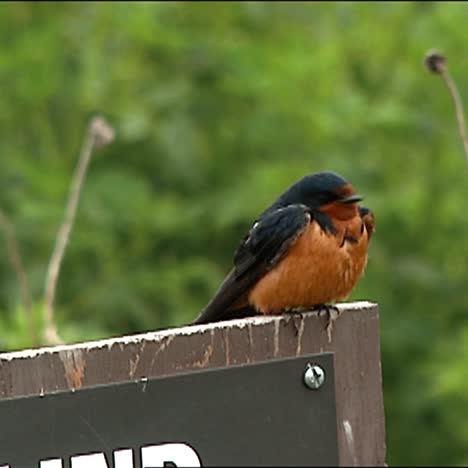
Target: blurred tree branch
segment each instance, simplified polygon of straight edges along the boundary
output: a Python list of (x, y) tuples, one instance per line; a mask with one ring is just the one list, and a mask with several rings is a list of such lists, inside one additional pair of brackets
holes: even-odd
[(63, 342), (58, 333), (54, 317), (54, 302), (57, 284), (61, 265), (73, 226), (83, 182), (85, 178), (94, 149), (99, 148), (111, 143), (114, 137), (114, 130), (110, 126), (103, 118), (98, 116), (93, 118), (89, 123), (80, 154), (78, 163), (71, 183), (68, 201), (65, 210), (64, 218), (57, 235), (53, 252), (51, 256), (47, 271), (45, 284), (44, 313), (45, 324), (44, 325), (44, 338), (46, 343), (50, 345), (62, 344)]
[(14, 270), (16, 275), (22, 303), (26, 319), (28, 325), (30, 338), (33, 346), (38, 345), (38, 336), (34, 320), (32, 305), (31, 291), (29, 285), (28, 280), (22, 259), (13, 224), (4, 211), (0, 209), (0, 228), (4, 233), (6, 243), (6, 247), (10, 262)]

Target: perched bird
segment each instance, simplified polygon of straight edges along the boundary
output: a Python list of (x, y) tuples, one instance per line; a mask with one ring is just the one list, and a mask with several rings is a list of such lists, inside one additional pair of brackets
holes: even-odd
[(370, 210), (357, 204), (363, 198), (356, 194), (352, 185), (340, 176), (332, 172), (321, 172), (305, 176), (287, 190), (255, 220), (234, 255), (234, 265), (209, 303), (193, 323), (199, 324), (258, 314), (281, 314), (285, 312), (297, 312), (307, 309), (324, 309), (328, 314), (327, 330), (331, 333), (333, 318), (330, 312), (334, 303), (347, 298), (363, 273), (367, 263), (368, 244), (374, 230), (374, 216)]

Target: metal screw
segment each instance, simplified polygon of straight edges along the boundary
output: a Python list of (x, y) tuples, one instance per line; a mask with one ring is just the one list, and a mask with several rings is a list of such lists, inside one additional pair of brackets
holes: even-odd
[(307, 387), (311, 389), (316, 390), (320, 388), (323, 384), (325, 380), (325, 372), (322, 367), (316, 364), (313, 365), (309, 363), (306, 368), (304, 375), (304, 382)]

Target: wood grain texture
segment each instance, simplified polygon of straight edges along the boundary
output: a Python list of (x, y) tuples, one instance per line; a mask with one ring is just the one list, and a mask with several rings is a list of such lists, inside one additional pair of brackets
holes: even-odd
[(147, 377), (160, 377), (209, 368), (216, 368), (327, 351), (335, 353), (335, 373), (340, 466), (383, 466), (385, 462), (385, 436), (380, 355), (379, 313), (377, 305), (366, 302), (339, 305), (343, 312), (335, 324), (332, 343), (329, 343), (325, 329), (325, 319), (312, 312), (305, 313), (295, 327), (291, 318), (283, 316), (259, 317), (186, 327), (79, 344), (0, 354), (0, 398), (34, 395), (111, 383), (138, 380)]

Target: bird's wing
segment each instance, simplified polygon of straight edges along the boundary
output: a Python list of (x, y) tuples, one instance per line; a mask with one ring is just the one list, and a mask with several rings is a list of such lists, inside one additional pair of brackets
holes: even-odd
[[(243, 239), (234, 256), (234, 267), (226, 277), (213, 298), (194, 322), (199, 324), (237, 317), (232, 311), (233, 306), (240, 305), (246, 305), (247, 301), (246, 296), (255, 283), (261, 279), (269, 270), (275, 266), (311, 221), (312, 215), (306, 206), (298, 204), (280, 208), (267, 213), (253, 224), (247, 235)], [(248, 316), (244, 307), (238, 316)]]

